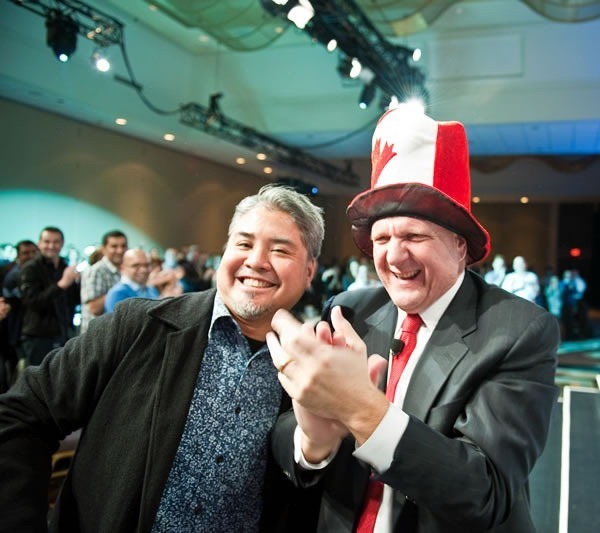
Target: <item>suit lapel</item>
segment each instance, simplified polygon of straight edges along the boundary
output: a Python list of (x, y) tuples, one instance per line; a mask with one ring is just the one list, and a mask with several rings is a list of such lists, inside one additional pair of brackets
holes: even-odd
[(390, 301), (365, 320), (366, 330), (363, 339), (369, 348), (369, 355), (377, 353), (388, 360), (390, 344), (393, 337), (396, 325), (398, 312), (394, 304)]
[(469, 350), (463, 339), (469, 333), (476, 329), (476, 292), (474, 284), (468, 272), (458, 292), (442, 316), (425, 349), (414, 371), (408, 388), (403, 407), (406, 412), (422, 420), (426, 420), (427, 415), (440, 391), (453, 369)]

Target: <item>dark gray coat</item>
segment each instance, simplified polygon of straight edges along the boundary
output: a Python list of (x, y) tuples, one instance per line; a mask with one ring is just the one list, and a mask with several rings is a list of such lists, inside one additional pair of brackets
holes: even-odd
[[(396, 489), (394, 509), (396, 519), (394, 531), (428, 533), (481, 532), (531, 533), (535, 530), (530, 518), (527, 497), (527, 478), (545, 444), (551, 414), (557, 395), (554, 379), (559, 332), (556, 320), (542, 308), (486, 283), (475, 274), (468, 271), (459, 291), (440, 320), (414, 371), (403, 407), (410, 416), (408, 427), (397, 445), (392, 465), (378, 477)], [(359, 517), (370, 471), (353, 458), (354, 440), (347, 437), (334, 460), (323, 474), (324, 493), (318, 531), (332, 533), (351, 532)], [(368, 353), (387, 354), (397, 318), (397, 311), (383, 288), (347, 292), (337, 297), (333, 304), (342, 306), (357, 332), (366, 343)], [(273, 437), (275, 457), (288, 475), (301, 486), (315, 480), (296, 468), (293, 459), (291, 434), (295, 425), (292, 413), (280, 416)]]
[[(162, 301), (131, 299), (122, 303), (115, 312), (92, 321), (88, 332), (46, 358), (39, 368), (30, 368), (22, 380), (0, 399), (0, 531), (44, 531), (45, 524), (50, 456), (61, 438), (78, 428), (84, 427), (77, 451), (55, 510), (51, 530), (125, 533), (150, 531), (182, 433), (207, 340), (215, 292), (211, 290)], [(277, 530), (274, 522), (280, 517), (268, 515), (272, 509), (287, 512), (285, 506), (295, 498), (290, 492), (291, 484), (282, 487), (273, 467), (268, 472), (265, 494), (265, 531)], [(290, 406), (286, 395), (281, 410)]]

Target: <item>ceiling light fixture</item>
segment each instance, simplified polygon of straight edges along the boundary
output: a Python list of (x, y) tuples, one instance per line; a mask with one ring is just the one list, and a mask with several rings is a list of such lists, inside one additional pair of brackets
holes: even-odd
[(56, 9), (53, 9), (48, 12), (46, 19), (46, 39), (47, 45), (51, 48), (58, 59), (62, 62), (67, 62), (76, 49), (77, 43), (77, 35), (79, 27), (76, 21), (69, 16)]
[[(394, 44), (385, 39), (372, 22), (361, 9), (356, 0), (339, 0), (321, 1), (313, 0), (315, 14), (305, 26), (304, 30), (313, 40), (318, 42), (331, 51), (329, 44), (335, 41), (340, 52), (340, 62), (336, 68), (343, 78), (348, 78), (352, 69), (352, 78), (360, 77), (364, 84), (369, 84), (360, 75), (361, 70), (369, 69), (375, 74), (378, 89), (389, 99), (393, 94), (401, 101), (418, 94), (428, 103), (429, 95), (425, 88), (425, 75), (413, 64), (420, 59), (421, 50)], [(275, 5), (273, 0), (262, 0), (262, 5), (272, 16), (286, 19), (288, 1), (276, 0), (280, 3), (287, 3), (285, 7)], [(354, 58), (354, 65), (348, 66), (352, 60), (347, 58)]]
[(310, 20), (314, 17), (315, 11), (310, 1), (308, 0), (262, 0), (263, 7), (270, 13), (275, 16), (281, 16), (285, 17), (293, 23), (300, 29), (304, 29)]
[(362, 69), (362, 65), (360, 61), (356, 58), (352, 58), (351, 63), (351, 68), (349, 73), (349, 77), (352, 79), (358, 78), (361, 73)]
[(107, 47), (111, 45), (123, 46), (123, 24), (117, 19), (80, 0), (19, 0), (14, 3), (44, 18), (46, 29), (46, 42), (60, 61), (67, 62), (77, 48), (77, 34), (94, 42), (97, 47)]
[(105, 54), (102, 50), (98, 49), (93, 52), (92, 57), (92, 62), (96, 69), (102, 72), (107, 72), (110, 70), (111, 66), (110, 62)]
[(359, 100), (359, 107), (362, 109), (366, 109), (370, 105), (373, 100), (375, 96), (376, 90), (376, 86), (373, 80), (371, 82), (365, 85), (361, 93)]
[(309, 0), (298, 0), (293, 7), (292, 6), (287, 15), (287, 18), (292, 22), (300, 29), (304, 29), (306, 25), (314, 16), (315, 12), (313, 7)]

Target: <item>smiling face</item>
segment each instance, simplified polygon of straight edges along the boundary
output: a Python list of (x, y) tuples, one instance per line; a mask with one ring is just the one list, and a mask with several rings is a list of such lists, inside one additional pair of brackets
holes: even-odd
[(455, 282), (460, 274), (465, 269), (466, 251), (466, 242), (464, 238), (432, 222), (405, 216), (398, 216), (376, 220), (371, 229), (371, 236), (373, 243), (373, 260), (379, 277), (395, 305), (409, 313), (419, 313), (425, 310), (447, 291)]
[(137, 284), (144, 286), (147, 284), (150, 272), (150, 263), (146, 254), (143, 250), (135, 249), (131, 249), (124, 252), (121, 268), (121, 272)]
[(219, 293), (230, 312), (239, 324), (244, 334), (254, 339), (264, 340), (267, 331), (271, 329), (270, 323), (273, 315), (280, 308), (289, 310), (300, 298), (311, 282), (315, 271), (316, 261), (312, 259), (302, 241), (300, 231), (288, 213), (263, 207), (258, 207), (239, 218), (232, 229), (217, 272), (217, 286)]
[(117, 266), (121, 265), (123, 261), (123, 257), (127, 249), (127, 241), (125, 237), (108, 237), (106, 244), (103, 245), (102, 248), (103, 255), (112, 263)]
[(43, 230), (39, 238), (38, 247), (41, 254), (47, 259), (51, 261), (55, 264), (58, 264), (60, 252), (63, 246), (63, 238), (59, 232), (48, 230)]

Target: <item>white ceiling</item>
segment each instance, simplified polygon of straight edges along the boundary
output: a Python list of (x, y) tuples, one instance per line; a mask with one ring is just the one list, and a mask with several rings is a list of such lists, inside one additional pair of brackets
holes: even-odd
[[(518, 0), (474, 0), (453, 3), (428, 29), (403, 38), (395, 38), (394, 43), (423, 49), (422, 68), (431, 97), (429, 114), (439, 120), (458, 119), (467, 126), (472, 156), (503, 155), (583, 155), (600, 153), (600, 19), (578, 23), (559, 23), (546, 19)], [(132, 70), (149, 104), (164, 111), (176, 111), (181, 104), (196, 102), (207, 107), (211, 93), (222, 92), (221, 111), (231, 119), (343, 167), (346, 160), (362, 159), (351, 168), (365, 172), (373, 125), (381, 111), (374, 106), (362, 111), (357, 106), (361, 85), (342, 81), (336, 70), (337, 57), (311, 41), (305, 33), (292, 27), (266, 48), (250, 52), (231, 51), (198, 29), (186, 28), (141, 0), (109, 0), (86, 2), (123, 22), (126, 48)], [(129, 77), (118, 46), (107, 48), (114, 65), (112, 71), (104, 75), (91, 68), (92, 43), (80, 37), (76, 53), (66, 65), (57, 61), (45, 42), (44, 18), (6, 0), (0, 3), (0, 96), (233, 166), (238, 155), (248, 158), (247, 170), (259, 174), (264, 166), (250, 151), (179, 123), (179, 113), (159, 114), (150, 110), (132, 88), (115, 80), (114, 75)], [(326, 178), (309, 177), (325, 191), (333, 186)], [(291, 171), (274, 165), (274, 177)], [(125, 127), (113, 123), (118, 116), (128, 118)], [(176, 135), (171, 144), (161, 138), (166, 132)], [(333, 143), (315, 150), (311, 146)]]

